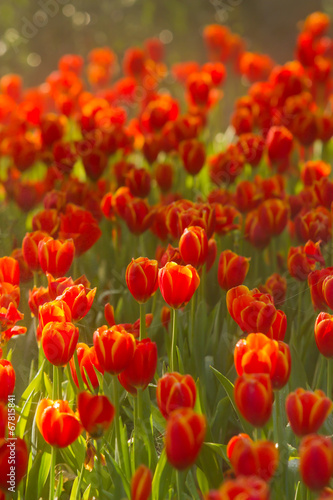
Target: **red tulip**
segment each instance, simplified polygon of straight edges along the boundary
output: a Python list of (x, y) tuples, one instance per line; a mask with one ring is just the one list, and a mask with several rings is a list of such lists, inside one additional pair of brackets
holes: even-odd
[[(97, 370), (102, 374), (104, 374), (104, 370), (101, 366), (97, 358), (95, 347), (90, 347), (84, 343), (78, 343), (76, 346), (78, 360), (80, 371), (84, 384), (89, 387), (87, 376), (89, 377), (89, 380), (94, 389), (99, 386), (99, 381), (97, 376), (95, 370)], [(72, 357), (69, 362), (72, 377), (76, 386), (79, 387), (78, 379), (75, 366), (74, 358)]]
[(110, 426), (113, 420), (115, 412), (114, 407), (105, 395), (93, 395), (87, 392), (81, 392), (78, 397), (78, 411), (81, 422), (85, 430), (95, 439), (99, 439)]
[(168, 419), (172, 411), (179, 408), (184, 407), (194, 408), (196, 397), (196, 387), (193, 378), (189, 375), (182, 375), (176, 372), (171, 373), (167, 373), (161, 378), (158, 381), (156, 392), (157, 403), (160, 411), (165, 419)]
[(133, 360), (135, 348), (136, 348), (135, 340), (132, 334), (128, 333), (125, 329), (118, 325), (113, 326), (110, 328), (104, 325), (96, 330), (93, 336), (93, 340), (98, 360), (103, 370), (112, 374), (118, 374), (130, 366)]
[(122, 371), (118, 377), (120, 382), (127, 391), (136, 394), (137, 389), (145, 389), (154, 377), (157, 365), (157, 345), (148, 338), (139, 341), (135, 341), (136, 345), (133, 358), (129, 366), (123, 371)]
[(249, 269), (249, 264), (250, 258), (243, 257), (238, 255), (230, 250), (226, 250), (220, 253), (218, 268), (218, 282), (221, 288), (227, 291), (228, 290), (239, 285), (242, 285)]
[(256, 374), (246, 375), (244, 374), (237, 378), (234, 389), (235, 402), (242, 416), (255, 427), (263, 427), (269, 419), (272, 411), (273, 397), (272, 385), (268, 374)]
[(70, 269), (74, 256), (74, 244), (72, 239), (63, 241), (64, 240), (55, 240), (50, 237), (46, 237), (38, 243), (38, 255), (41, 268), (44, 273), (48, 272), (57, 277), (62, 276)]
[(182, 470), (187, 468), (194, 464), (198, 456), (205, 437), (206, 429), (206, 418), (202, 415), (198, 415), (190, 408), (182, 408), (172, 412), (168, 420), (166, 429), (165, 442), (167, 458), (171, 465), (178, 470)]
[(332, 411), (333, 405), (332, 401), (326, 396), (324, 392), (319, 389), (313, 392), (299, 388), (294, 392), (289, 393), (286, 399), (286, 412), (291, 427), (294, 433), (298, 436), (302, 436), (317, 432), (331, 411)]
[(37, 407), (36, 416), (36, 423), (38, 428), (46, 442), (52, 446), (63, 448), (68, 446), (74, 442), (78, 438), (82, 431), (82, 427), (77, 415), (70, 407), (68, 402), (60, 400), (54, 401), (50, 399), (42, 399)]
[(148, 500), (150, 496), (152, 488), (152, 480), (153, 478), (152, 473), (149, 468), (144, 465), (140, 465), (136, 470), (131, 480), (131, 500)]
[(307, 487), (313, 490), (320, 490), (329, 484), (333, 471), (333, 446), (331, 438), (315, 434), (311, 434), (304, 437), (301, 441), (299, 450), (300, 462), (300, 471), (303, 482), (305, 483)]
[(79, 330), (70, 322), (48, 322), (44, 327), (42, 331), (42, 336), (41, 340), (43, 349), (46, 357), (54, 366), (65, 366), (73, 356), (79, 337)]
[(136, 301), (140, 303), (146, 302), (156, 291), (158, 287), (158, 262), (155, 260), (150, 260), (144, 257), (141, 257), (137, 259), (132, 259), (131, 263), (127, 266), (126, 273), (126, 282), (130, 292)]
[(179, 248), (180, 254), (185, 264), (189, 264), (197, 268), (201, 268), (205, 262), (208, 254), (208, 241), (207, 236), (205, 231), (202, 227), (196, 226), (191, 226), (184, 229), (184, 231), (180, 238), (179, 243)]
[(167, 304), (173, 308), (177, 309), (186, 305), (190, 301), (200, 282), (199, 276), (195, 268), (190, 265), (184, 266), (178, 265), (173, 262), (168, 262), (163, 268), (159, 270), (158, 280), (160, 289), (163, 297)]

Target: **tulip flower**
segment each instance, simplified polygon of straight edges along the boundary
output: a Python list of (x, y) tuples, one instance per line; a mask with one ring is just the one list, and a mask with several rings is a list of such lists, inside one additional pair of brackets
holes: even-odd
[(257, 476), (266, 481), (269, 481), (276, 471), (279, 463), (279, 453), (274, 442), (261, 440), (254, 442), (248, 435), (240, 435), (234, 437), (229, 441), (227, 449), (228, 457), (235, 472), (236, 476), (242, 475), (247, 476)]
[(47, 233), (43, 231), (38, 230), (33, 232), (27, 233), (23, 239), (22, 244), (22, 250), (24, 259), (32, 271), (40, 271), (40, 263), (38, 253), (38, 246), (39, 242), (43, 240), (45, 237), (49, 237)]
[(78, 438), (82, 431), (82, 427), (78, 417), (70, 407), (68, 402), (61, 400), (53, 401), (50, 399), (42, 399), (37, 407), (36, 418), (36, 424), (45, 441), (52, 446), (63, 448), (68, 446), (74, 442)]
[(238, 255), (230, 250), (226, 250), (221, 252), (218, 265), (218, 282), (221, 288), (227, 291), (228, 290), (239, 285), (242, 285), (249, 269), (249, 264), (250, 258), (243, 257)]
[(71, 203), (67, 203), (65, 213), (60, 215), (61, 220), (60, 225), (59, 238), (66, 239), (73, 239), (75, 250), (75, 255), (79, 256), (91, 248), (100, 237), (101, 235), (101, 231), (96, 220), (90, 212), (79, 207)]
[(158, 287), (158, 262), (155, 260), (150, 260), (144, 257), (141, 257), (137, 259), (132, 259), (131, 263), (127, 266), (126, 273), (126, 281), (128, 288), (135, 300), (141, 304), (146, 302), (156, 291)]
[(184, 229), (184, 231), (180, 238), (179, 243), (179, 248), (180, 254), (185, 264), (189, 264), (197, 268), (201, 268), (205, 262), (208, 254), (208, 241), (207, 236), (205, 231), (202, 227), (196, 226), (191, 226)]
[(316, 433), (324, 422), (331, 411), (332, 411), (333, 405), (332, 401), (328, 398), (322, 390), (318, 389), (313, 392), (299, 388), (289, 394), (286, 399), (286, 412), (291, 427), (294, 433), (298, 436), (303, 436), (309, 434)]
[(5, 256), (5, 257), (0, 258), (0, 282), (5, 282), (9, 283), (13, 285), (19, 285), (20, 281), (20, 271), (18, 262), (14, 258)]
[[(26, 473), (28, 465), (29, 452), (25, 441), (19, 437), (16, 437), (15, 440), (10, 440), (0, 439), (0, 488), (10, 495), (10, 492), (16, 491), (18, 485)], [(13, 468), (14, 466), (14, 474), (12, 474)]]
[(150, 496), (152, 488), (152, 480), (153, 478), (152, 473), (149, 468), (144, 465), (140, 465), (136, 470), (131, 480), (131, 500), (148, 500)]
[(4, 359), (0, 359), (0, 401), (7, 403), (8, 401), (8, 396), (13, 394), (16, 378), (15, 372), (11, 362)]
[(194, 408), (196, 397), (196, 386), (193, 378), (189, 375), (182, 375), (176, 372), (171, 373), (167, 373), (161, 378), (158, 381), (156, 392), (157, 405), (161, 413), (165, 419), (168, 419), (173, 410), (183, 407)]
[(65, 290), (61, 295), (57, 297), (57, 300), (61, 300), (65, 302), (69, 307), (71, 311), (72, 321), (78, 321), (84, 317), (89, 311), (92, 305), (96, 292), (97, 288), (91, 289), (86, 289), (84, 285), (78, 284), (79, 285), (74, 285), (67, 288)]
[(136, 344), (133, 358), (128, 367), (120, 373), (118, 377), (119, 381), (127, 391), (135, 395), (138, 389), (145, 389), (154, 377), (157, 365), (157, 345), (148, 338), (146, 338), (140, 341), (135, 340)]
[[(287, 282), (286, 278), (277, 273), (273, 273), (266, 281), (264, 287), (265, 285), (265, 292), (263, 293), (268, 293), (272, 295), (275, 307), (282, 306), (285, 300), (287, 289)], [(279, 339), (282, 340), (284, 339)]]
[(37, 341), (40, 341), (42, 334), (43, 329), (46, 324), (50, 322), (71, 322), (71, 312), (69, 307), (64, 301), (60, 300), (55, 300), (50, 302), (48, 301), (41, 305), (38, 310), (38, 316), (39, 324), (36, 331)]
[(228, 290), (226, 298), (228, 310), (232, 317), (243, 331), (246, 331), (251, 333), (260, 332), (265, 334), (268, 333), (276, 317), (277, 312), (274, 306), (272, 297), (268, 294), (261, 294), (257, 288), (250, 291), (247, 287), (241, 285)]
[[(97, 376), (95, 370), (97, 370), (102, 374), (104, 374), (104, 370), (101, 366), (98, 360), (96, 352), (95, 347), (90, 347), (84, 343), (78, 343), (76, 346), (78, 360), (81, 376), (84, 383), (88, 388), (89, 386), (87, 375), (89, 378), (89, 382), (95, 390), (99, 385), (99, 381)], [(72, 357), (69, 362), (72, 377), (76, 386), (79, 387), (78, 378), (75, 365), (74, 358)]]
[(327, 304), (323, 294), (323, 283), (325, 279), (333, 274), (333, 267), (325, 268), (311, 272), (308, 276), (308, 283), (310, 290), (312, 303), (315, 310), (320, 310), (322, 311), (327, 309)]
[(272, 411), (273, 397), (272, 385), (268, 374), (259, 373), (259, 374), (244, 375), (244, 374), (237, 378), (234, 388), (234, 393), (236, 405), (243, 417), (255, 427), (263, 427), (269, 419)]
[(185, 169), (189, 174), (193, 176), (197, 175), (205, 164), (206, 156), (205, 145), (201, 142), (196, 139), (190, 139), (181, 142), (180, 149), (180, 153), (183, 163)]
[(199, 276), (195, 268), (190, 265), (184, 266), (178, 265), (173, 262), (168, 262), (163, 268), (159, 270), (158, 280), (160, 289), (165, 302), (172, 308), (177, 309), (186, 305), (190, 301), (200, 282)]
[(178, 470), (182, 470), (187, 468), (194, 464), (199, 454), (205, 437), (206, 429), (206, 419), (204, 415), (197, 414), (190, 408), (181, 408), (171, 413), (167, 423), (165, 439), (166, 452), (169, 463)]
[(105, 395), (92, 395), (87, 392), (81, 392), (78, 397), (78, 409), (79, 417), (84, 428), (94, 439), (99, 439), (110, 426), (113, 420), (115, 412), (114, 407)]
[(328, 358), (333, 358), (333, 315), (323, 312), (321, 312), (317, 317), (315, 324), (314, 330), (315, 334), (315, 340), (318, 348), (322, 355)]
[(102, 369), (111, 374), (118, 374), (130, 366), (133, 360), (134, 354), (136, 347), (135, 340), (132, 334), (128, 333), (125, 329), (118, 325), (113, 326), (110, 328), (104, 325), (96, 330), (93, 335), (93, 340), (98, 360)]
[(329, 484), (333, 471), (333, 444), (331, 438), (315, 434), (309, 434), (302, 439), (299, 450), (300, 462), (300, 471), (302, 479), (306, 486), (312, 490), (320, 490)]
[(225, 480), (219, 490), (209, 492), (204, 498), (204, 500), (234, 500), (238, 497), (243, 498), (246, 500), (254, 499), (259, 500), (270, 500), (270, 494), (269, 487), (266, 481), (263, 480), (256, 476), (240, 476), (235, 479)]
[(144, 168), (132, 168), (128, 173), (125, 181), (126, 185), (130, 190), (134, 197), (145, 198), (148, 196), (151, 188), (151, 178), (150, 174), (148, 170)]
[(44, 273), (48, 272), (57, 277), (62, 276), (68, 271), (73, 261), (74, 255), (74, 244), (72, 239), (66, 240), (55, 240), (50, 237), (46, 237), (38, 243), (38, 255), (41, 268)]
[(79, 334), (78, 328), (74, 326), (72, 322), (49, 322), (44, 327), (42, 331), (41, 343), (46, 357), (54, 366), (65, 366), (73, 356), (78, 340)]

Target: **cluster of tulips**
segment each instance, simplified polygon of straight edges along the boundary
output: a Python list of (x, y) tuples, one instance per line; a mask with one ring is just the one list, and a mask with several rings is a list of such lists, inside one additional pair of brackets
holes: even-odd
[[(278, 66), (268, 55), (249, 52), (244, 40), (225, 26), (209, 25), (202, 31), (208, 62), (187, 61), (167, 67), (164, 44), (157, 38), (148, 39), (143, 46), (127, 49), (120, 65), (116, 55), (108, 46), (90, 51), (87, 64), (79, 55), (64, 55), (57, 68), (38, 88), (25, 89), (19, 75), (4, 75), (0, 80), (0, 235), (2, 239), (0, 262), (0, 500), (60, 499), (161, 500), (316, 500), (333, 499), (333, 399), (333, 290), (332, 211), (333, 185), (331, 174), (333, 123), (333, 39), (329, 36), (330, 18), (318, 11), (301, 23), (294, 60)], [(236, 98), (228, 130), (223, 131), (223, 98)], [(234, 95), (237, 81), (244, 95)]]

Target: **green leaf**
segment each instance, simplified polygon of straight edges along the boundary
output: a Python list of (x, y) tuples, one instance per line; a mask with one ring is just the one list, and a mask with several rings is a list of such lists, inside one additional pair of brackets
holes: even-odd
[(77, 491), (78, 489), (79, 477), (77, 476), (74, 481), (73, 486), (71, 492), (70, 499), (68, 500), (76, 500)]
[(51, 463), (51, 454), (49, 453), (44, 452), (42, 456), (40, 465), (39, 469), (38, 480), (38, 484), (37, 488), (38, 494), (38, 499), (40, 496), (43, 488), (45, 484), (49, 474)]
[(45, 358), (42, 363), (40, 368), (34, 378), (28, 386), (23, 393), (21, 397), (21, 401), (26, 401), (28, 397), (34, 389), (37, 393), (41, 388), (41, 381), (44, 371)]
[(196, 475), (197, 479), (200, 490), (202, 494), (204, 494), (208, 493), (209, 489), (209, 483), (206, 476), (202, 470), (198, 467), (197, 466)]
[(196, 484), (193, 477), (192, 470), (190, 470), (187, 475), (186, 480), (186, 485), (191, 495), (192, 500), (200, 500), (201, 497), (199, 495)]
[(34, 387), (25, 402), (19, 416), (16, 427), (16, 436), (23, 438), (27, 424), (31, 406), (32, 402), (33, 395), (35, 394), (35, 390)]
[(244, 430), (247, 434), (251, 435), (252, 431), (252, 427), (242, 416), (238, 411), (238, 409), (235, 403), (234, 396), (234, 385), (222, 374), (217, 370), (214, 367), (210, 366), (211, 369), (217, 378), (224, 388), (231, 403), (235, 411), (238, 416), (242, 426)]
[(114, 474), (114, 470), (116, 473), (120, 478), (122, 482), (123, 487), (127, 496), (130, 497), (130, 483), (126, 477), (126, 476), (122, 470), (109, 452), (108, 450), (105, 455), (108, 467), (111, 473), (113, 472), (112, 477)]
[(56, 500), (61, 498), (60, 497), (63, 489), (63, 475), (60, 471), (59, 478), (56, 490), (55, 496)]
[(169, 487), (173, 469), (167, 460), (165, 449), (163, 449), (156, 468), (155, 471), (152, 484), (152, 500), (158, 500), (166, 498), (168, 489)]
[(211, 443), (205, 442), (203, 445), (208, 447), (218, 454), (220, 456), (230, 465), (229, 458), (228, 460), (227, 453), (227, 445), (215, 443)]
[(89, 484), (84, 493), (82, 497), (82, 500), (88, 500), (90, 499), (90, 495), (91, 485)]
[(46, 372), (45, 371), (43, 375), (44, 379), (44, 382), (47, 393), (51, 399), (52, 396), (53, 386), (53, 384), (50, 379)]

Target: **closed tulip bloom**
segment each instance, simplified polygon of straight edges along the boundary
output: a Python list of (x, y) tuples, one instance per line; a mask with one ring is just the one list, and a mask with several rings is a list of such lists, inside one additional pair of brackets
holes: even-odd
[(269, 419), (272, 411), (273, 397), (272, 385), (269, 374), (260, 374), (242, 375), (237, 378), (234, 388), (234, 396), (237, 407), (243, 417), (255, 427), (263, 427)]
[(194, 408), (196, 397), (196, 387), (193, 378), (189, 375), (182, 375), (176, 372), (167, 373), (161, 378), (158, 381), (156, 392), (157, 403), (160, 411), (165, 419), (168, 419), (172, 411), (179, 408), (184, 407)]
[(291, 371), (291, 357), (289, 345), (281, 341), (278, 341), (278, 354), (277, 361), (274, 372), (271, 378), (273, 389), (278, 390), (285, 386), (289, 379)]
[(300, 472), (303, 481), (310, 490), (320, 490), (329, 484), (333, 471), (333, 446), (331, 438), (315, 434), (311, 434), (304, 437), (301, 442), (299, 450), (300, 462)]
[(206, 419), (204, 415), (197, 414), (190, 408), (182, 408), (172, 412), (167, 423), (165, 439), (165, 443), (167, 458), (170, 464), (175, 468), (179, 470), (183, 470), (194, 464), (200, 452), (205, 437), (206, 429)]
[(206, 156), (205, 145), (201, 142), (196, 139), (190, 139), (181, 142), (180, 147), (180, 152), (185, 170), (191, 175), (193, 176), (197, 175), (205, 164)]
[[(96, 352), (95, 347), (90, 347), (84, 343), (78, 343), (76, 347), (79, 366), (82, 379), (85, 385), (89, 387), (87, 377), (88, 375), (90, 383), (95, 390), (99, 385), (99, 381), (95, 371), (96, 368), (101, 374), (104, 374), (104, 370), (101, 366), (98, 360)], [(72, 357), (69, 362), (72, 377), (76, 386), (79, 387), (78, 379), (75, 366), (74, 358)]]
[[(11, 491), (15, 491), (18, 485), (26, 473), (28, 465), (29, 454), (27, 446), (24, 440), (17, 436), (14, 441), (9, 441), (2, 439), (0, 441), (0, 488), (9, 494), (9, 487), (11, 487)], [(15, 468), (15, 473), (13, 477), (12, 471), (13, 463)], [(11, 448), (15, 442), (15, 451)], [(11, 484), (12, 479), (15, 483), (15, 485)], [(13, 450), (14, 452), (14, 462), (12, 462), (13, 458)], [(6, 498), (0, 496), (3, 500)]]
[(65, 366), (73, 356), (79, 337), (79, 330), (70, 322), (48, 322), (43, 329), (41, 341), (46, 358), (55, 366)]
[(23, 239), (22, 244), (22, 250), (24, 259), (32, 271), (36, 271), (40, 270), (40, 264), (38, 254), (38, 246), (39, 242), (49, 235), (43, 231), (38, 230), (33, 232), (27, 233)]
[(325, 312), (321, 312), (317, 317), (315, 324), (314, 330), (315, 334), (315, 340), (318, 348), (321, 354), (328, 358), (333, 357), (333, 316)]
[(229, 448), (230, 440), (228, 445), (229, 451), (228, 456), (236, 476), (242, 475), (247, 476), (257, 476), (266, 481), (269, 481), (276, 471), (279, 461), (279, 453), (274, 442), (261, 440), (254, 442), (252, 440), (249, 436), (240, 435), (235, 437), (236, 439), (232, 442)]
[(105, 395), (93, 395), (87, 392), (81, 392), (78, 397), (78, 411), (81, 422), (85, 430), (95, 439), (99, 439), (110, 426), (113, 420), (115, 413), (114, 407)]
[(285, 313), (281, 310), (277, 310), (275, 319), (273, 322), (271, 327), (266, 334), (266, 336), (274, 340), (281, 341), (283, 341), (286, 333), (287, 325), (287, 318)]
[(149, 468), (142, 464), (136, 470), (131, 480), (131, 500), (148, 500), (150, 496), (152, 488), (152, 480), (153, 478), (152, 473)]
[(49, 236), (39, 242), (38, 247), (38, 255), (41, 268), (44, 273), (48, 272), (54, 276), (57, 277), (65, 275), (71, 266), (74, 257), (75, 247), (72, 239), (66, 240), (55, 240)]
[(42, 334), (43, 329), (46, 324), (50, 322), (71, 322), (71, 312), (69, 307), (64, 301), (60, 300), (55, 300), (50, 302), (48, 301), (43, 304), (39, 306), (38, 313), (38, 318), (39, 322), (36, 333), (37, 341), (40, 341)]
[(62, 294), (56, 298), (65, 302), (70, 308), (72, 317), (72, 321), (78, 321), (84, 317), (89, 311), (92, 305), (96, 293), (97, 287), (91, 290), (86, 288), (83, 284), (80, 284), (67, 287)]
[(220, 255), (218, 267), (218, 282), (221, 288), (227, 291), (228, 290), (239, 285), (242, 285), (249, 269), (249, 264), (250, 258), (243, 257), (238, 255), (230, 250), (224, 250)]
[(134, 336), (119, 325), (115, 325), (110, 328), (104, 325), (96, 330), (93, 335), (93, 340), (98, 360), (102, 368), (107, 372), (113, 374), (118, 374), (130, 366), (133, 359), (136, 346)]
[(289, 215), (289, 208), (287, 202), (276, 198), (272, 198), (264, 201), (258, 208), (258, 219), (261, 226), (265, 228), (268, 233), (272, 236), (279, 235), (283, 231), (287, 224)]
[(191, 265), (183, 266), (177, 264), (173, 262), (168, 262), (159, 272), (158, 279), (160, 290), (165, 301), (170, 307), (177, 309), (186, 305), (190, 301), (200, 282), (200, 278), (195, 268)]
[(133, 358), (128, 368), (120, 373), (118, 377), (120, 382), (126, 390), (134, 394), (136, 394), (137, 389), (145, 389), (154, 377), (157, 365), (157, 347), (155, 342), (150, 342), (152, 341), (148, 338), (139, 341), (135, 341), (136, 345)]
[(141, 257), (137, 259), (132, 259), (131, 263), (127, 266), (126, 273), (126, 282), (130, 292), (136, 301), (140, 303), (145, 303), (156, 291), (158, 287), (158, 262), (155, 260), (151, 260), (145, 257)]
[(325, 278), (322, 284), (322, 288), (323, 296), (327, 306), (329, 307), (329, 309), (333, 310), (333, 275), (330, 275)]
[(197, 268), (201, 268), (205, 262), (208, 254), (208, 241), (205, 229), (201, 227), (197, 226), (191, 226), (184, 229), (184, 231), (180, 238), (179, 243), (179, 250), (182, 258), (185, 264), (189, 264)]
[(3, 403), (8, 403), (8, 395), (12, 395), (14, 390), (16, 378), (15, 372), (11, 362), (4, 359), (0, 359), (0, 401), (5, 402)]
[(208, 251), (206, 259), (206, 272), (208, 273), (209, 271), (213, 266), (216, 259), (217, 253), (217, 244), (215, 239), (211, 237), (208, 241)]
[(329, 414), (332, 410), (333, 405), (332, 401), (328, 398), (322, 390), (318, 389), (313, 392), (304, 390), (303, 388), (299, 388), (295, 391), (290, 393), (286, 399), (286, 412), (291, 427), (294, 433), (298, 436), (303, 436), (309, 434), (316, 433), (324, 422)]
[(82, 427), (77, 415), (70, 407), (67, 401), (60, 400), (54, 401), (47, 398), (42, 400), (41, 400), (37, 408), (36, 417), (36, 424), (45, 441), (52, 446), (63, 448), (68, 446), (74, 442), (78, 438), (82, 431)]
[(273, 273), (265, 282), (265, 286), (268, 292), (272, 295), (274, 302), (275, 307), (282, 306), (285, 300), (287, 288), (287, 282), (286, 278), (277, 273)]

